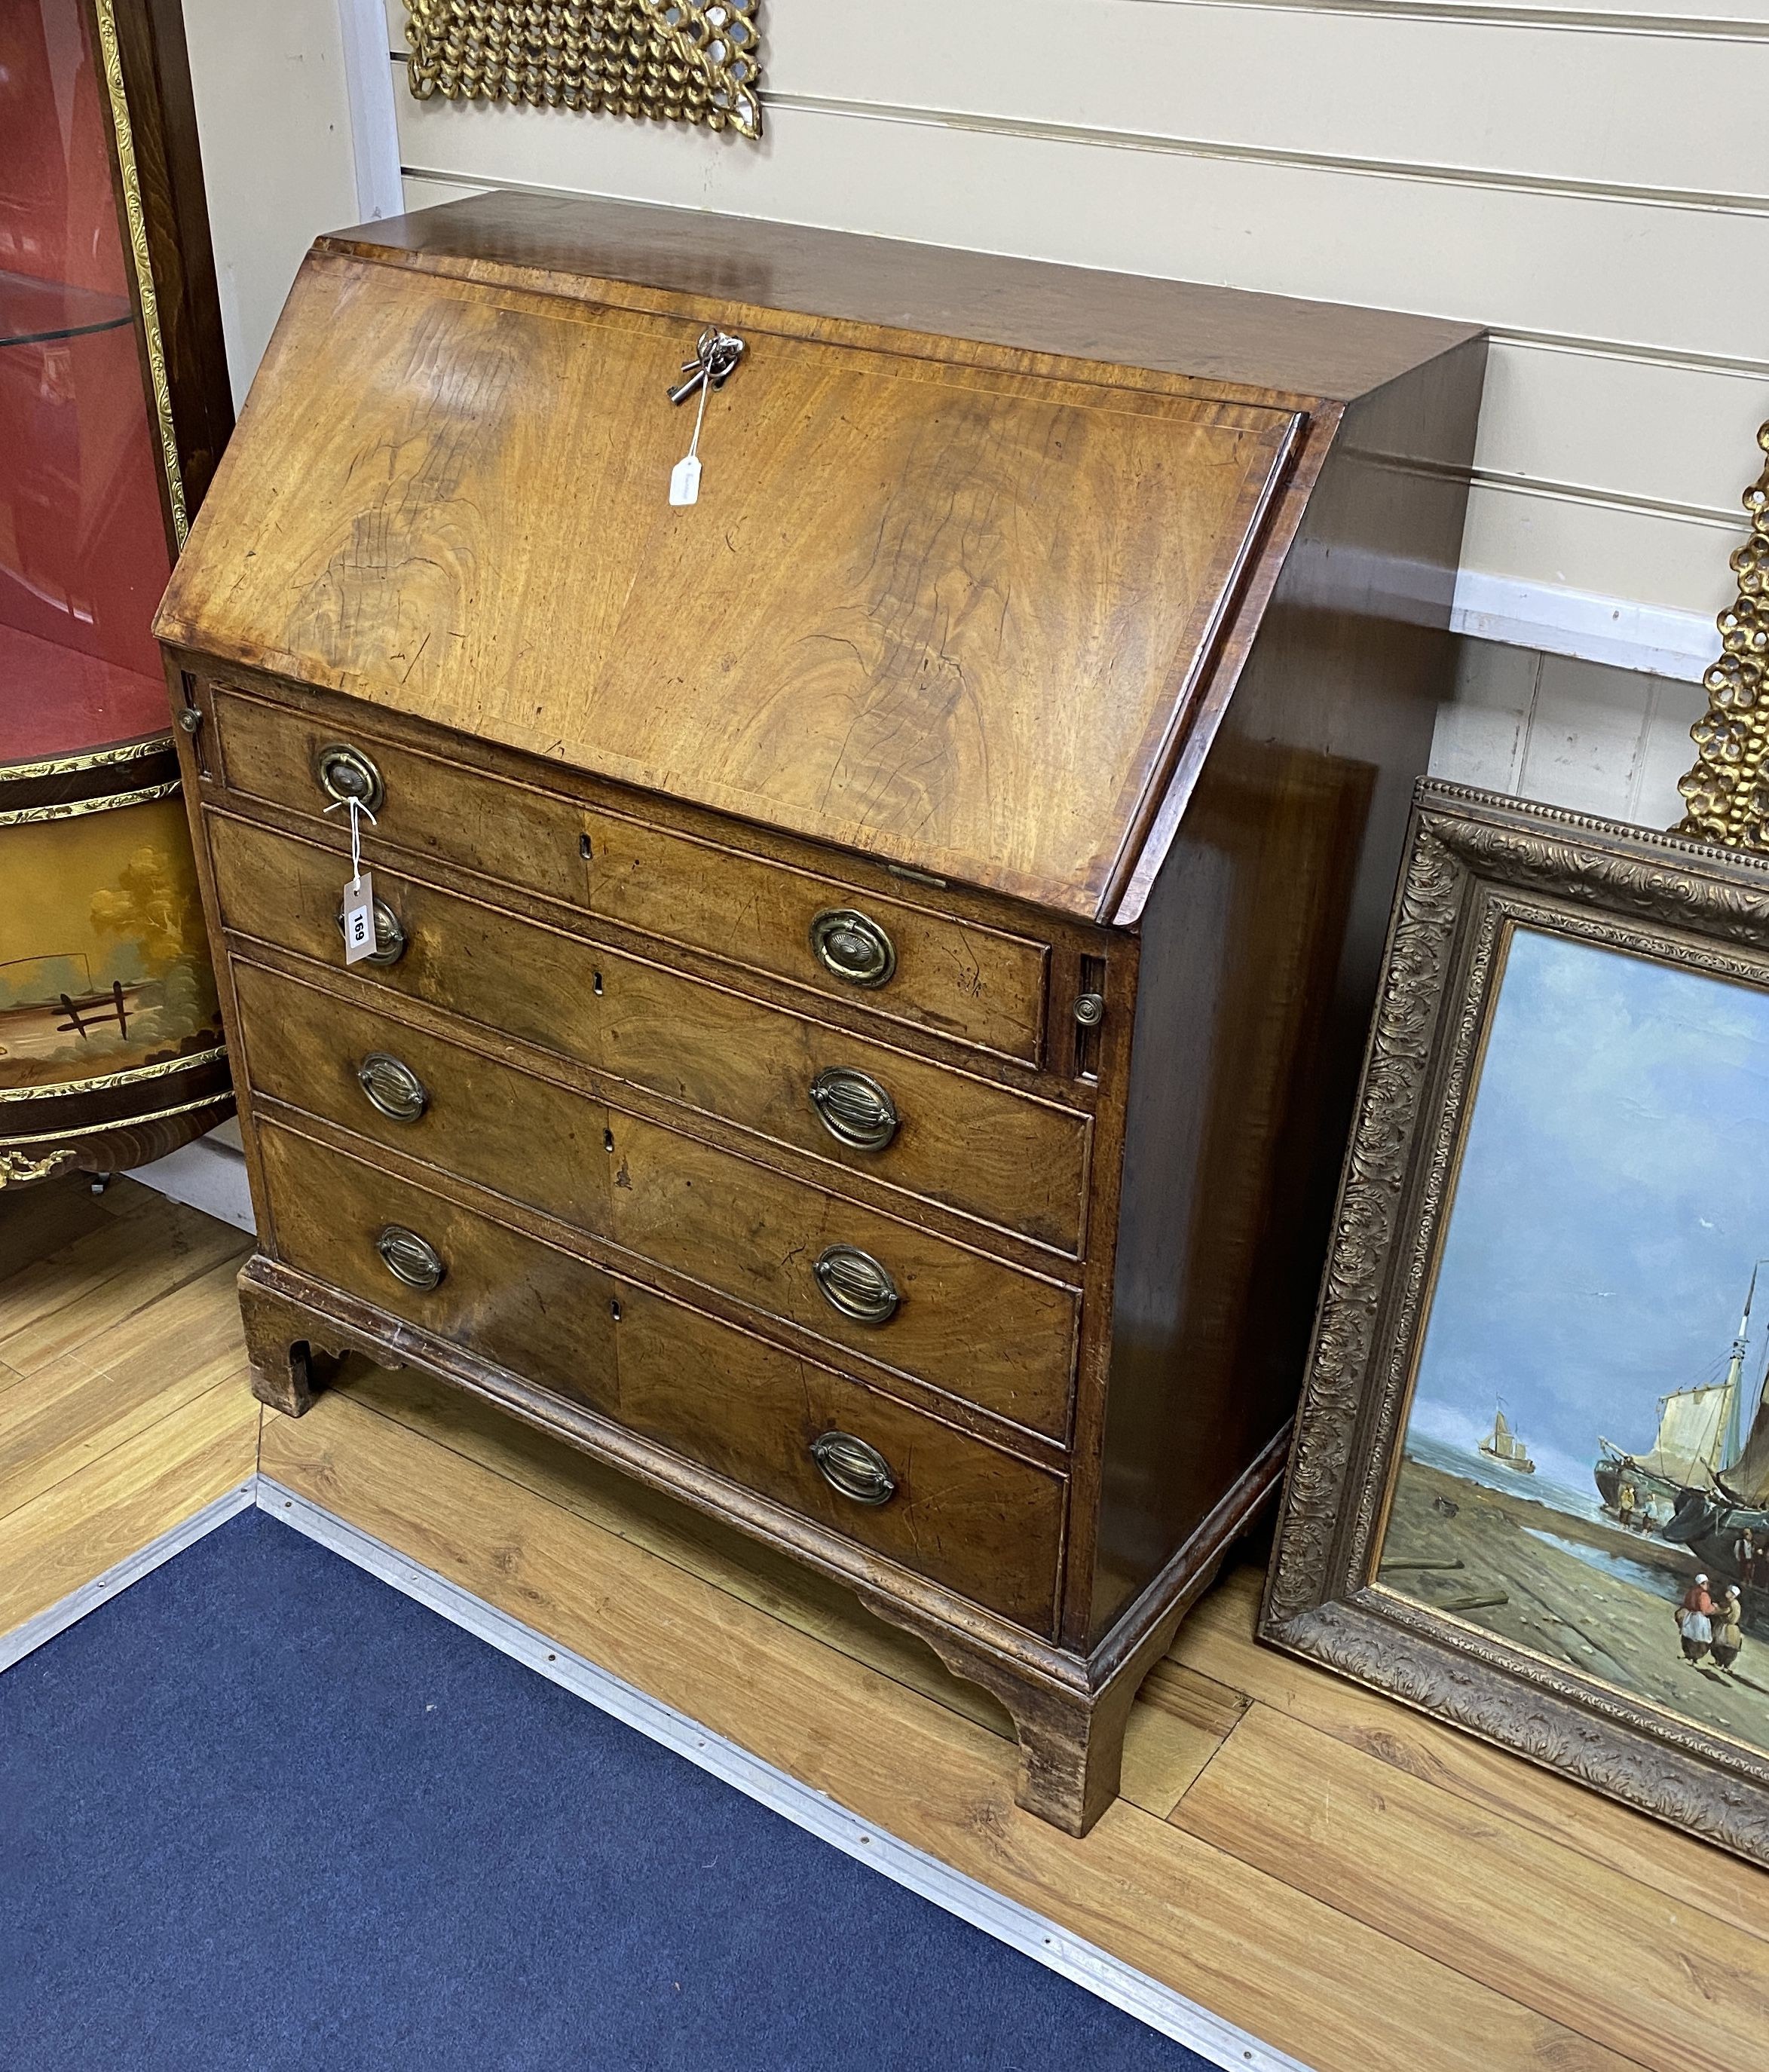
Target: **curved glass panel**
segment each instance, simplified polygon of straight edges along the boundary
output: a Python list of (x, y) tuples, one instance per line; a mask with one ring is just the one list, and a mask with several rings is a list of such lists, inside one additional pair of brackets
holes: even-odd
[(56, 757), (167, 730), (166, 690), (149, 624), (170, 571), (170, 556), (134, 306), (112, 174), (102, 78), (82, 0), (7, 0), (0, 7), (0, 765)]

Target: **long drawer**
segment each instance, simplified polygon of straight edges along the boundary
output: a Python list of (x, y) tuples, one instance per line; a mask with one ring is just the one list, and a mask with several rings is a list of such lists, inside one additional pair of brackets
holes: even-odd
[[(1080, 1252), (1090, 1124), (1085, 1115), (952, 1070), (381, 869), (374, 874), (376, 894), (397, 918), (405, 946), (394, 962), (353, 966), (363, 978), (648, 1088), (755, 1133), (1072, 1254)], [(228, 927), (341, 969), (344, 953), (336, 921), (344, 878), (335, 853), (225, 815), (210, 814), (208, 830), (221, 908)], [(846, 1141), (831, 1124), (867, 1112), (895, 1121), (873, 1145)], [(832, 1085), (858, 1095), (859, 1108), (837, 1109), (828, 1097)]]
[[(1042, 1633), (1051, 1630), (1059, 1552), (1063, 1481), (788, 1350), (766, 1342), (272, 1124), (258, 1133), (281, 1258), (319, 1280), (359, 1297), (905, 1566)], [(393, 1271), (381, 1248), (409, 1274), (426, 1260), (441, 1269), (434, 1286), (414, 1287)]]
[(443, 859), (878, 1013), (1035, 1064), (1042, 1051), (1049, 952), (1046, 944), (653, 825), (626, 813), (583, 806), (563, 796), (474, 771), (219, 685), (212, 693), (223, 771), (230, 789), (319, 816), (353, 787), (375, 812), (372, 841)]
[(1078, 1308), (1076, 1292), (716, 1148), (339, 999), (237, 960), (233, 968), (246, 1075), (254, 1092), (306, 1110), (569, 1223), (878, 1363), (1058, 1439), (1067, 1437)]

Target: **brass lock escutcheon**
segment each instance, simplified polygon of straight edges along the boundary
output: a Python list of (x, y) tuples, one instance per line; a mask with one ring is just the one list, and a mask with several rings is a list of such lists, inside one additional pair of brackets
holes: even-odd
[(888, 1270), (875, 1257), (858, 1248), (839, 1244), (826, 1248), (816, 1260), (812, 1271), (823, 1296), (830, 1306), (848, 1319), (867, 1326), (882, 1326), (890, 1322), (899, 1306), (901, 1295)]
[(869, 1443), (854, 1435), (837, 1430), (825, 1433), (811, 1442), (809, 1451), (825, 1478), (838, 1494), (856, 1503), (872, 1507), (888, 1503), (897, 1490), (896, 1480), (885, 1457)]
[[(376, 895), (372, 902), (376, 947), (360, 960), (385, 967), (397, 962), (407, 947), (407, 937), (398, 918), (385, 901)], [(344, 906), (341, 903), (335, 919), (341, 939), (345, 937)]]
[(896, 969), (896, 954), (891, 939), (882, 926), (855, 909), (825, 910), (816, 915), (810, 926), (810, 941), (818, 959), (827, 970), (845, 980), (867, 989), (880, 988), (889, 981)]
[(446, 1265), (438, 1250), (419, 1234), (403, 1226), (391, 1223), (383, 1228), (376, 1241), (376, 1248), (389, 1271), (399, 1281), (418, 1290), (430, 1290), (439, 1285), (446, 1273)]
[(332, 801), (343, 804), (352, 799), (372, 813), (379, 811), (385, 796), (382, 777), (375, 764), (364, 753), (348, 745), (335, 743), (320, 748), (314, 767), (321, 787)]
[(836, 1067), (821, 1070), (812, 1081), (808, 1094), (813, 1109), (831, 1136), (844, 1145), (866, 1151), (881, 1151), (891, 1143), (899, 1126), (899, 1115), (888, 1092), (870, 1075), (852, 1068)]
[(364, 1056), (356, 1071), (356, 1077), (368, 1102), (383, 1115), (400, 1122), (414, 1122), (426, 1112), (429, 1098), (426, 1088), (415, 1071), (400, 1059), (389, 1054), (373, 1052)]

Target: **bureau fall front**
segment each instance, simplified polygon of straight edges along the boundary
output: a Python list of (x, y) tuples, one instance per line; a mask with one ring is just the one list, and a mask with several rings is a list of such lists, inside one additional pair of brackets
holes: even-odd
[(241, 1285), (258, 1392), (298, 1416), (347, 1351), (467, 1388), (839, 1580), (1002, 1700), (1020, 1735), (1022, 1803), (1080, 1833), (1113, 1798), (1130, 1696), (1280, 1473), (1408, 801), (1446, 685), (1448, 623), (1483, 351), (1467, 327), (637, 206), (489, 195), (321, 240), (306, 261), (158, 617), (227, 1017), (260, 1239)]

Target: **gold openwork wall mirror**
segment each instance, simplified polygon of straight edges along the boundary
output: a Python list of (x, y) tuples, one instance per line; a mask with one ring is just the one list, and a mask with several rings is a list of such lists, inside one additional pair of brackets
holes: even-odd
[(761, 130), (760, 59), (755, 0), (613, 0), (594, 5), (504, 5), (495, 0), (408, 0), (409, 87), (417, 98), (481, 99), (540, 107), (554, 106), (735, 131), (753, 139)]

